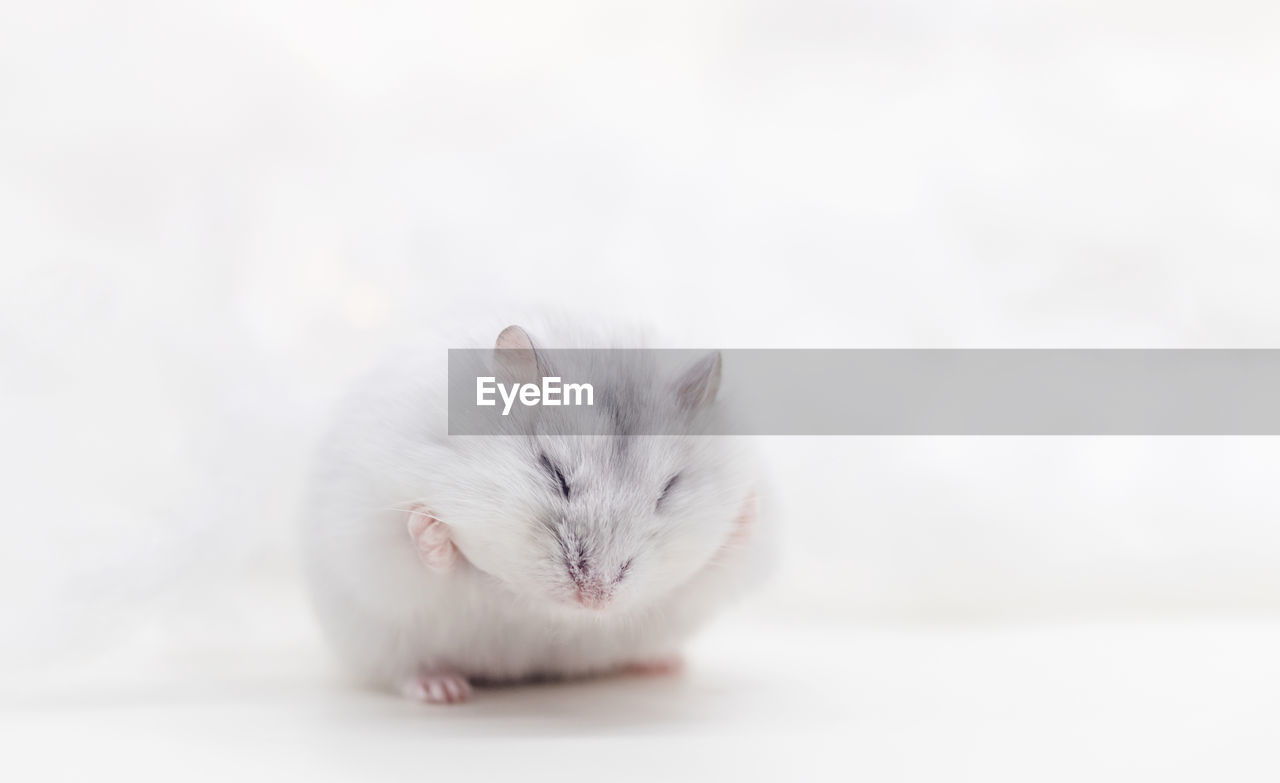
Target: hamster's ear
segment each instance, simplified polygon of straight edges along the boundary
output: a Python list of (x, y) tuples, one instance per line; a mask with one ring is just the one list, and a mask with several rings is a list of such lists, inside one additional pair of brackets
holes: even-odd
[(539, 382), (542, 376), (538, 354), (528, 333), (521, 326), (511, 325), (504, 329), (498, 336), (494, 347), (495, 369), (502, 382), (533, 383)]
[(721, 353), (715, 350), (696, 361), (680, 376), (675, 386), (678, 402), (684, 410), (693, 410), (714, 400), (719, 388), (721, 377)]

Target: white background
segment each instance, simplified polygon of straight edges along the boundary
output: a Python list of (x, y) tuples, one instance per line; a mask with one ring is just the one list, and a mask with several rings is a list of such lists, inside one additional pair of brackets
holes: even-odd
[(1280, 593), (1280, 445), (1270, 438), (763, 439), (782, 513), (784, 561), (774, 581), (694, 646), (689, 674), (674, 683), (613, 682), (495, 693), (451, 714), (345, 691), (332, 678), (299, 594), (292, 558), (300, 477), (329, 407), (347, 382), (407, 334), (473, 314), (557, 310), (650, 323), (681, 345), (737, 347), (1275, 347), (1280, 327), (1280, 8), (1272, 3), (908, 0), (592, 3), (53, 2), (0, 4), (0, 520), (6, 730), (21, 751), (2, 762), (32, 778), (85, 764), (98, 773), (145, 779), (249, 769), (268, 777), (491, 770), (516, 761), (533, 777), (661, 777), (798, 770), (882, 779), (1112, 777), (1149, 773), (1274, 778)]

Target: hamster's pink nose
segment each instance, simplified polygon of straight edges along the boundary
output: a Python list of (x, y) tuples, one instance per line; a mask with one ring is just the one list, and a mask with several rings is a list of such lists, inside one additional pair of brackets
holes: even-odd
[(612, 596), (612, 587), (603, 584), (597, 580), (576, 580), (577, 586), (577, 600), (580, 605), (592, 609), (602, 609), (610, 603)]
[(578, 603), (587, 608), (599, 610), (605, 608), (610, 602), (611, 596), (603, 593), (584, 590), (580, 589), (577, 594)]

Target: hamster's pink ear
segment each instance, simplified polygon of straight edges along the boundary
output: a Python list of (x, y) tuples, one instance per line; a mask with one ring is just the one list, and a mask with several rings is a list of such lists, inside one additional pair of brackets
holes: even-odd
[(687, 410), (693, 410), (714, 400), (719, 388), (721, 377), (721, 353), (715, 350), (696, 361), (681, 375), (676, 384), (677, 399), (681, 407)]
[(535, 383), (540, 381), (542, 375), (536, 350), (530, 337), (524, 329), (516, 325), (511, 325), (504, 329), (498, 336), (494, 347), (495, 369), (502, 382)]

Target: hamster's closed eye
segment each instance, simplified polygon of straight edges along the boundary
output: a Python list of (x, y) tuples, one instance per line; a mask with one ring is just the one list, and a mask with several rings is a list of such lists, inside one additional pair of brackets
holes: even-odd
[(663, 487), (655, 504), (655, 510), (660, 510), (664, 500), (667, 498), (671, 491), (677, 484), (682, 475), (678, 473), (670, 478)]
[(568, 500), (570, 497), (570, 487), (563, 473), (550, 459), (544, 452), (539, 458), (540, 463), (552, 479), (556, 481), (564, 499)]

